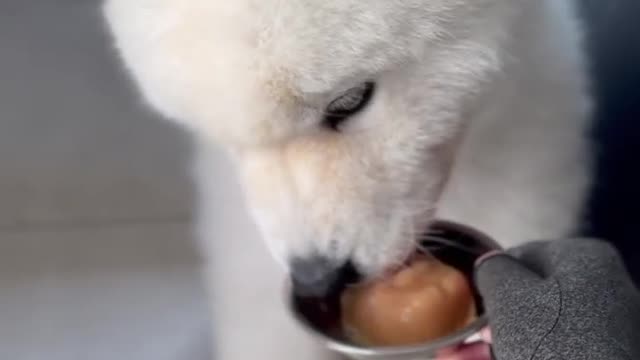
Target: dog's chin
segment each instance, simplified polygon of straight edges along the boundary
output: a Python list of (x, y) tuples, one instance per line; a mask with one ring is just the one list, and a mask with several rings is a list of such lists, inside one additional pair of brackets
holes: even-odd
[(416, 238), (412, 239), (411, 243), (403, 247), (404, 249), (393, 257), (382, 261), (383, 264), (377, 268), (367, 272), (360, 268), (349, 265), (351, 273), (347, 280), (341, 287), (357, 285), (364, 283), (372, 282), (393, 276), (404, 269), (410, 266), (416, 261), (430, 256), (428, 252), (421, 244), (424, 239), (432, 234), (431, 226), (432, 222), (428, 222), (428, 224), (423, 227), (423, 231), (419, 232)]

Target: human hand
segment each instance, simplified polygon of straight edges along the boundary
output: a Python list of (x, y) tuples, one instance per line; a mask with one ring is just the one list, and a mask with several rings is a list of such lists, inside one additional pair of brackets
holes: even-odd
[(489, 328), (485, 328), (480, 332), (481, 340), (461, 346), (453, 351), (441, 354), (438, 356), (437, 360), (492, 360), (491, 349), (491, 332)]
[(444, 355), (441, 360), (465, 360), (490, 359), (489, 342), (497, 360), (578, 359), (603, 359), (611, 360), (640, 358), (640, 346), (635, 336), (640, 330), (640, 294), (630, 279), (619, 256), (612, 246), (604, 242), (585, 239), (569, 239), (549, 242), (531, 243), (504, 253), (495, 253), (481, 259), (476, 266), (476, 285), (484, 300), (494, 341), (485, 341), (460, 348), (454, 353)]

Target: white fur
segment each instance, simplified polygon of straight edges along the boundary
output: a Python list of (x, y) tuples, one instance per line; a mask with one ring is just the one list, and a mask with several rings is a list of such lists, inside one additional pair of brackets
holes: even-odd
[[(259, 237), (234, 196), (236, 186), (217, 165), (220, 161), (214, 143), (226, 150), (238, 174), (251, 211), (274, 257), (286, 266), (289, 258), (319, 252), (340, 262), (351, 257), (361, 271), (373, 275), (401, 260), (412, 250), (416, 232), (422, 231), (435, 216), (471, 224), (491, 234), (508, 247), (533, 239), (562, 237), (575, 229), (589, 182), (587, 131), (589, 108), (581, 54), (579, 31), (569, 0), (318, 0), (108, 0), (105, 9), (119, 51), (148, 102), (169, 118), (183, 124), (196, 134), (199, 145), (197, 180), (200, 188), (200, 233), (211, 261), (210, 275), (219, 359), (327, 359), (327, 355), (315, 347), (287, 318), (280, 300), (283, 275), (257, 244), (216, 237), (232, 228), (240, 240)], [(335, 133), (320, 126), (323, 108), (338, 94), (369, 79), (378, 86), (372, 103)]]

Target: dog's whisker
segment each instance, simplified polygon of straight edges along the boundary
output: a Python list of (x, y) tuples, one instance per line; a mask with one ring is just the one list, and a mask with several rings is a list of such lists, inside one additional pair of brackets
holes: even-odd
[(468, 246), (462, 244), (458, 242), (454, 241), (441, 237), (427, 234), (429, 235), (423, 237), (421, 241), (420, 240), (420, 245), (428, 250), (430, 246), (448, 247), (452, 247), (469, 253), (475, 253), (476, 250)]

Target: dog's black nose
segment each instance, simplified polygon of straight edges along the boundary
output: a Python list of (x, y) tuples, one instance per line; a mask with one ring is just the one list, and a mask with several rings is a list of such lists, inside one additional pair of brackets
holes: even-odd
[(294, 293), (299, 296), (323, 297), (335, 291), (339, 291), (342, 286), (357, 280), (357, 273), (351, 262), (337, 262), (325, 257), (316, 255), (305, 258), (294, 258), (291, 262), (291, 276), (293, 281)]

